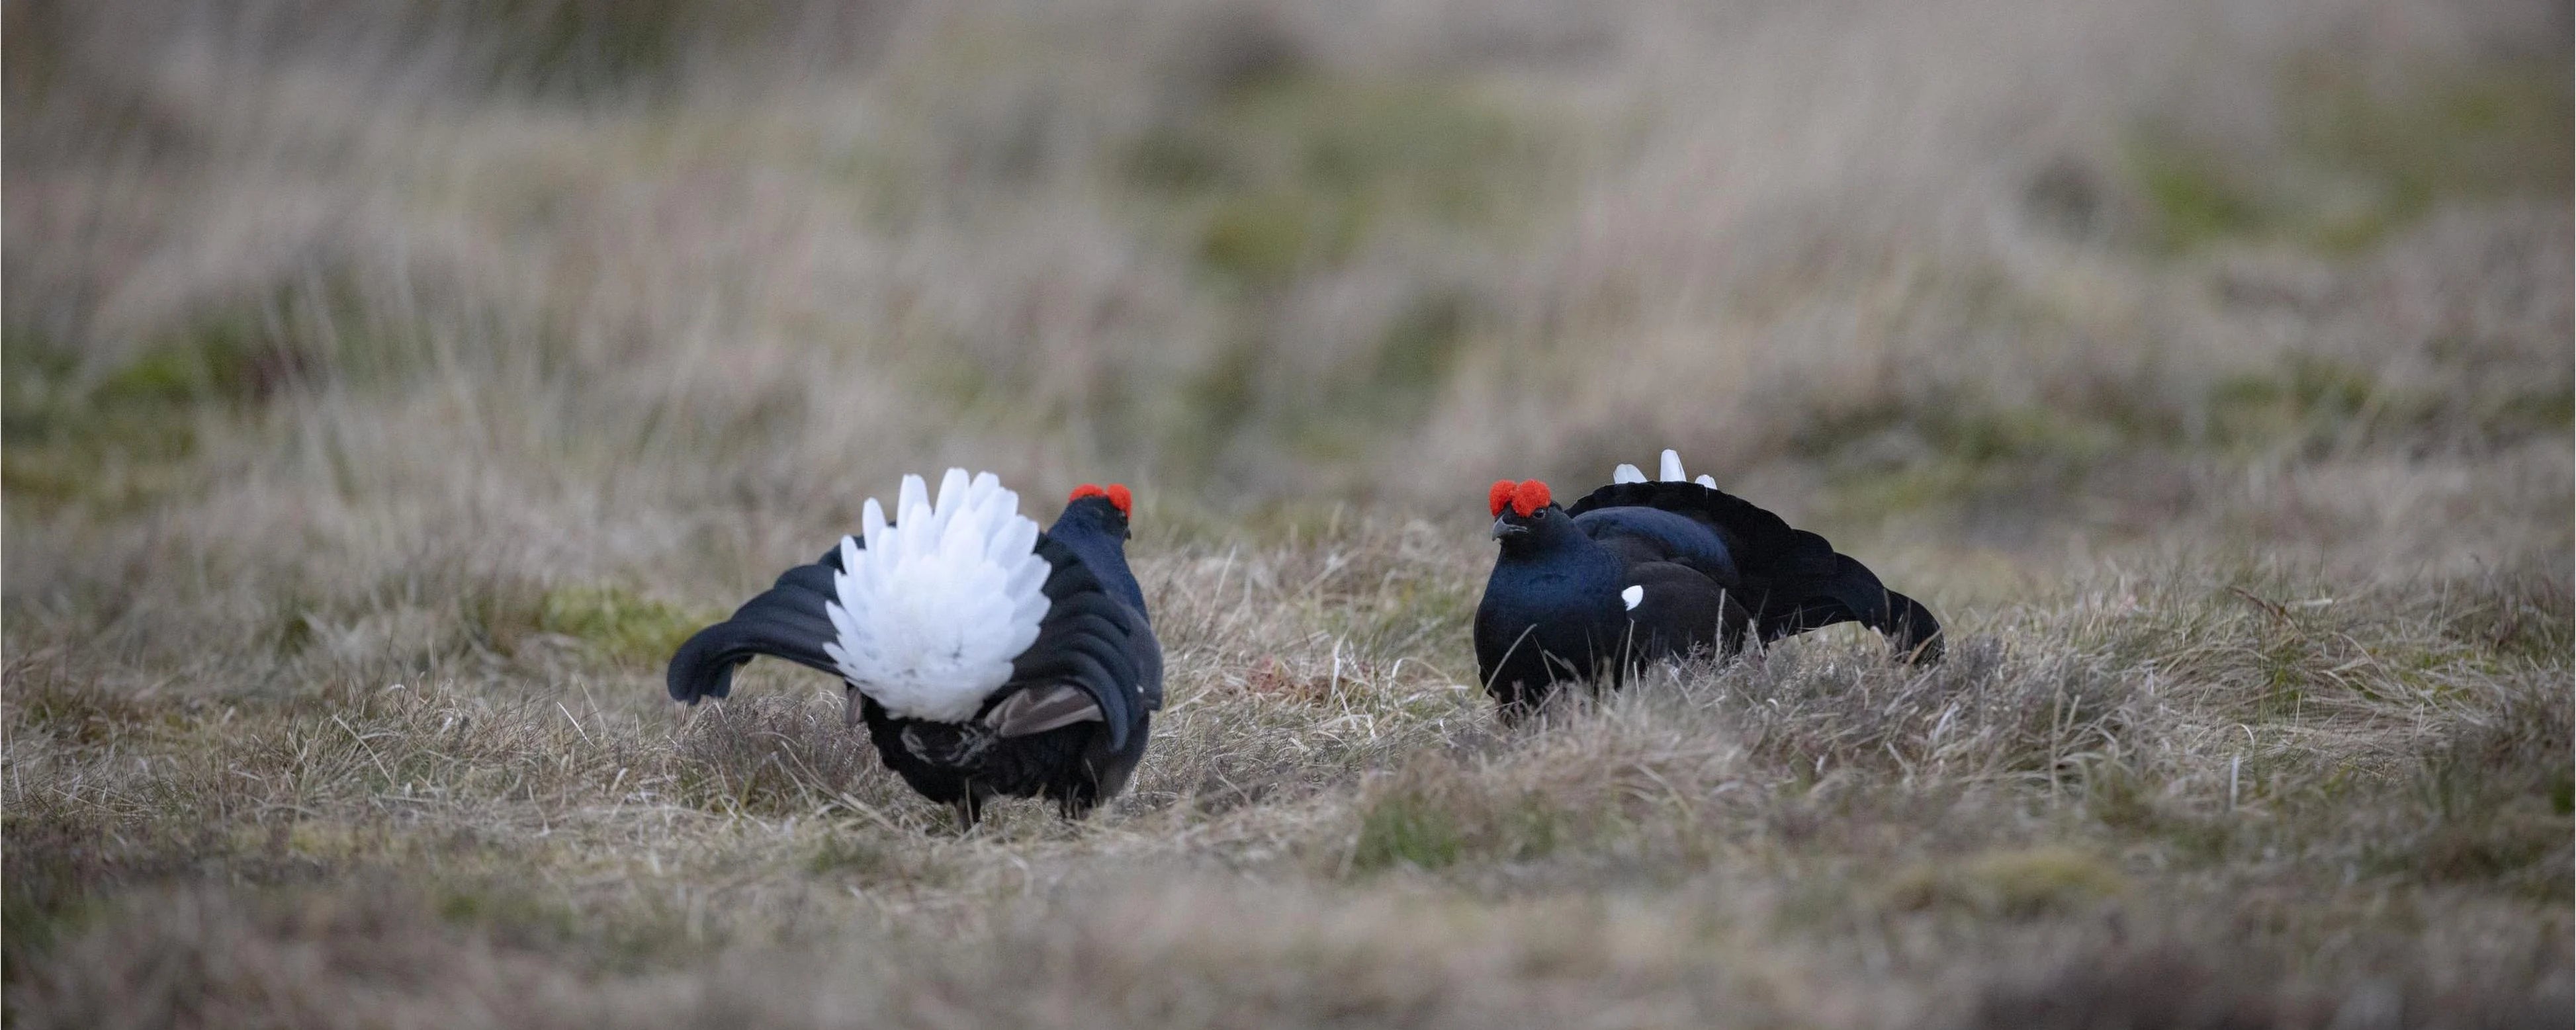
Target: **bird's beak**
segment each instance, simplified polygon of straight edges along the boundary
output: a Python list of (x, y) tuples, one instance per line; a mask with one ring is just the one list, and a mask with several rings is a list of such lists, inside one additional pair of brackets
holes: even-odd
[(1503, 517), (1498, 517), (1493, 524), (1491, 534), (1494, 539), (1499, 539), (1528, 533), (1530, 528), (1525, 525), (1516, 524)]

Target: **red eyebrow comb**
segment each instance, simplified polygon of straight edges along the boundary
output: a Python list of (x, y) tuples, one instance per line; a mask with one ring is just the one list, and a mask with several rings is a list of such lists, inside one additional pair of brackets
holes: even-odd
[(1523, 517), (1528, 517), (1549, 504), (1551, 499), (1550, 491), (1543, 482), (1535, 479), (1521, 482), (1514, 490), (1511, 502), (1513, 510)]
[(1095, 484), (1086, 483), (1074, 488), (1068, 499), (1068, 503), (1091, 497), (1104, 497), (1124, 515), (1132, 515), (1132, 494), (1124, 484), (1112, 484), (1105, 488)]

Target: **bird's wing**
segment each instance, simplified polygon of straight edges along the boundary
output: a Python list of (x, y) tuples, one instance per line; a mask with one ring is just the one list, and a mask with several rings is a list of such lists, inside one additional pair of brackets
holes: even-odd
[[(1687, 481), (1612, 483), (1578, 500), (1566, 509), (1594, 537), (1625, 537), (1631, 549), (1648, 540), (1663, 551), (1661, 558), (1686, 564), (1729, 584), (1744, 606), (1755, 614), (1762, 638), (1769, 640), (1842, 621), (1858, 621), (1883, 633), (1914, 660), (1929, 660), (1940, 656), (1939, 624), (1921, 604), (1886, 589), (1866, 566), (1838, 552), (1820, 535), (1791, 527), (1777, 515), (1718, 489)], [(1733, 572), (1732, 578), (1714, 570), (1700, 553), (1708, 550), (1707, 536), (1713, 536)]]
[(1743, 630), (1749, 621), (1745, 608), (1721, 585), (1696, 569), (1670, 562), (1650, 561), (1629, 566), (1623, 573), (1622, 602), (1636, 638), (1633, 645), (1647, 648), (1642, 654), (1683, 653), (1700, 646), (1717, 647), (1723, 639), (1726, 648), (1740, 647)]
[[(823, 648), (835, 639), (836, 630), (825, 606), (834, 598), (834, 577), (842, 571), (841, 550), (837, 545), (815, 563), (793, 567), (779, 577), (772, 588), (747, 601), (726, 620), (698, 631), (679, 648), (668, 665), (665, 684), (673, 699), (688, 702), (728, 696), (734, 671), (750, 658), (763, 655), (787, 660), (838, 676), (837, 663)], [(865, 546), (854, 536), (853, 546)]]
[(1011, 678), (995, 695), (994, 710), (1020, 692), (1074, 686), (1090, 698), (1109, 733), (1111, 750), (1121, 748), (1147, 712), (1159, 707), (1161, 699), (1161, 656), (1157, 640), (1139, 612), (1113, 595), (1073, 550), (1042, 535), (1035, 552), (1050, 563), (1051, 571), (1043, 589), (1051, 605), (1041, 623), (1037, 640), (1014, 660)]
[(864, 535), (845, 538), (823, 561), (790, 570), (726, 621), (699, 631), (675, 653), (665, 676), (672, 697), (689, 702), (728, 695), (733, 669), (753, 656), (770, 655), (838, 674), (895, 715), (953, 723), (973, 716), (1010, 678), (1015, 657), (1035, 641), (1049, 602), (1040, 588), (1051, 566), (1033, 551), (1039, 529), (1017, 511), (1017, 496), (991, 475), (949, 469), (934, 502), (922, 477), (904, 476), (893, 522), (874, 498), (863, 506)]
[(1128, 612), (1133, 621), (1128, 643), (1130, 656), (1139, 673), (1138, 689), (1146, 711), (1160, 711), (1164, 702), (1162, 655), (1158, 639), (1151, 630), (1149, 618), (1142, 610), (1129, 608)]
[(1686, 566), (1719, 583), (1733, 585), (1742, 578), (1734, 553), (1725, 536), (1713, 527), (1681, 513), (1643, 506), (1615, 506), (1586, 510), (1574, 519), (1576, 527), (1631, 565), (1649, 562), (1668, 562)]
[(1026, 736), (1087, 721), (1102, 721), (1104, 717), (1100, 707), (1086, 691), (1069, 684), (1057, 683), (1031, 687), (1010, 693), (985, 713), (981, 719), (999, 737), (1008, 738)]
[[(1110, 730), (1112, 749), (1121, 748), (1144, 713), (1159, 709), (1162, 701), (1162, 658), (1158, 642), (1141, 614), (1111, 595), (1078, 557), (1062, 545), (1041, 537), (1034, 551), (1051, 566), (1043, 591), (1050, 604), (1035, 642), (1013, 660), (1011, 680), (992, 694), (982, 716), (1005, 737), (1097, 718)], [(825, 605), (834, 598), (834, 578), (843, 571), (841, 550), (836, 546), (815, 563), (789, 569), (771, 589), (746, 602), (731, 618), (695, 633), (675, 654), (666, 673), (670, 696), (686, 702), (727, 697), (736, 667), (756, 656), (777, 657), (838, 676), (841, 668), (824, 647), (838, 637)], [(1077, 688), (1080, 700), (1066, 697), (1057, 687)]]

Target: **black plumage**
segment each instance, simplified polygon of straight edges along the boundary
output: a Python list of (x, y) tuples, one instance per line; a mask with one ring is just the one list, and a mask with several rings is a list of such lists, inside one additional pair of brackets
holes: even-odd
[[(1050, 566), (1042, 591), (1048, 603), (1035, 640), (1012, 659), (1009, 680), (986, 696), (972, 718), (957, 723), (898, 717), (848, 683), (850, 724), (864, 723), (884, 763), (918, 793), (956, 808), (970, 826), (989, 797), (1046, 797), (1077, 818), (1122, 789), (1143, 755), (1150, 735), (1151, 715), (1162, 703), (1161, 651), (1123, 552), (1128, 516), (1108, 495), (1088, 487), (1037, 541), (1034, 552)], [(843, 570), (838, 546), (814, 563), (791, 569), (727, 620), (704, 629), (683, 644), (668, 666), (667, 685), (672, 698), (688, 702), (728, 696), (734, 669), (756, 655), (780, 658), (838, 676), (841, 669), (824, 649), (837, 635), (826, 607), (835, 597), (834, 576)]]
[(1699, 482), (1672, 481), (1613, 483), (1563, 508), (1553, 503), (1542, 483), (1497, 483), (1492, 496), (1500, 552), (1473, 626), (1480, 677), (1508, 716), (1534, 710), (1560, 681), (1619, 681), (1637, 664), (1702, 651), (1732, 654), (1752, 638), (1767, 642), (1836, 623), (1854, 620), (1886, 634), (1901, 655), (1912, 661), (1938, 660), (1943, 648), (1937, 619), (1915, 600), (1885, 588), (1873, 573), (1814, 533), (1798, 530), (1766, 510)]

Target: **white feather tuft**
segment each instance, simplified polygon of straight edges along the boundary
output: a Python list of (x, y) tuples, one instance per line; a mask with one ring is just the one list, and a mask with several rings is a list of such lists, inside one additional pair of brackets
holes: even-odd
[(1634, 610), (1642, 601), (1644, 591), (1641, 585), (1631, 585), (1622, 590), (1620, 595), (1622, 599), (1626, 610)]
[(1616, 466), (1613, 475), (1613, 484), (1643, 483), (1647, 481), (1641, 470), (1633, 464), (1622, 463)]
[(1683, 481), (1687, 478), (1684, 474), (1683, 466), (1676, 450), (1664, 449), (1661, 454), (1660, 480), (1670, 482)]
[(1009, 679), (1013, 660), (1034, 642), (1049, 604), (1042, 591), (1050, 565), (1033, 551), (1040, 530), (1034, 521), (1017, 513), (1017, 494), (1002, 488), (994, 474), (949, 469), (933, 502), (921, 476), (904, 476), (891, 525), (876, 499), (866, 500), (861, 516), (866, 548), (845, 537), (839, 552), (844, 571), (835, 576), (836, 600), (826, 605), (838, 637), (824, 648), (850, 683), (896, 716), (946, 722), (971, 719), (985, 698)]
[(1712, 490), (1718, 489), (1718, 486), (1713, 477), (1707, 474), (1701, 474), (1694, 481), (1699, 485)]

